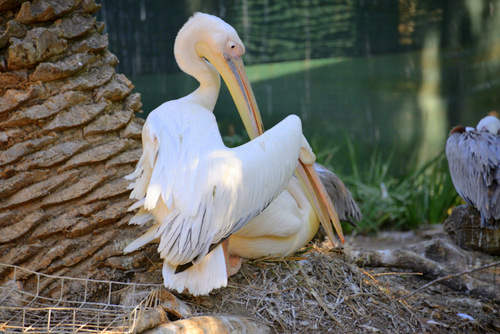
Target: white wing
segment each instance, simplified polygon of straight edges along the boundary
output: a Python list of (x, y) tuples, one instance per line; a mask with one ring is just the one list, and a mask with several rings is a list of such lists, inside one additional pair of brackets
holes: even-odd
[[(140, 200), (144, 200), (144, 208), (151, 212), (160, 224), (143, 241), (160, 238), (159, 251), (165, 260), (174, 265), (201, 261), (208, 252), (211, 245), (216, 244), (236, 231), (265, 208), (285, 187), (297, 165), (302, 136), (300, 121), (297, 116), (290, 116), (258, 138), (235, 149), (229, 149), (224, 146), (213, 114), (195, 104), (188, 104), (178, 100), (165, 103), (150, 114), (143, 130), (144, 151), (136, 170), (129, 178), (135, 180), (131, 197)], [(132, 247), (127, 247), (126, 252), (141, 246), (136, 244)]]
[(314, 235), (317, 231), (319, 226), (319, 221), (316, 215), (300, 185), (298, 179), (292, 178), (287, 188), (260, 214), (231, 236), (229, 240), (229, 253), (252, 259), (258, 258), (264, 256), (274, 256), (279, 255), (286, 256), (295, 252), (306, 244)]
[[(309, 217), (309, 211), (313, 209), (308, 202), (306, 197), (301, 191), (300, 185), (298, 179), (292, 177), (288, 186), (270, 205), (257, 216), (251, 220), (234, 234), (240, 237), (251, 238), (256, 238), (264, 236), (279, 237), (288, 237), (297, 234), (301, 229), (303, 224), (307, 223), (305, 220)], [(293, 194), (297, 194), (302, 195), (294, 197)]]

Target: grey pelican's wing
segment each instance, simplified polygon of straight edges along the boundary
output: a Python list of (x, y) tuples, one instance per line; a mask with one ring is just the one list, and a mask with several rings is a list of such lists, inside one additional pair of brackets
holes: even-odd
[(315, 163), (314, 167), (319, 176), (321, 181), (324, 185), (326, 190), (332, 201), (339, 216), (339, 220), (348, 222), (355, 226), (356, 226), (355, 222), (362, 220), (362, 213), (350, 192), (338, 176), (319, 163)]
[(468, 132), (452, 132), (449, 137), (446, 143), (446, 147), (445, 151), (449, 167), (451, 179), (458, 194), (467, 204), (474, 207), (476, 206), (475, 195), (475, 190), (477, 181), (473, 181), (476, 179), (474, 171), (477, 164), (476, 157), (470, 154), (469, 136)]
[(491, 219), (500, 220), (500, 150), (499, 137), (488, 132), (468, 131), (461, 133), (452, 133), (447, 141), (446, 148), (446, 155), (448, 160), (452, 181), (458, 193), (468, 204), (477, 208), (481, 215), (483, 224)]

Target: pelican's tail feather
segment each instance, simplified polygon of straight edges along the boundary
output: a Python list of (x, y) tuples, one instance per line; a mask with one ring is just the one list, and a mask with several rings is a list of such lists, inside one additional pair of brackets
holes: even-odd
[(141, 208), (137, 213), (137, 214), (130, 219), (129, 224), (132, 225), (143, 225), (149, 222), (154, 220), (154, 216), (148, 211)]
[(165, 261), (163, 267), (163, 275), (165, 288), (176, 290), (180, 293), (187, 289), (192, 295), (205, 295), (215, 289), (227, 286), (227, 275), (225, 259), (222, 246), (217, 246), (213, 251), (206, 255), (202, 261), (194, 265), (182, 272), (175, 274), (175, 270), (176, 266)]
[(160, 224), (155, 224), (145, 233), (138, 238), (131, 242), (123, 251), (125, 253), (130, 253), (151, 242), (157, 238), (157, 231)]

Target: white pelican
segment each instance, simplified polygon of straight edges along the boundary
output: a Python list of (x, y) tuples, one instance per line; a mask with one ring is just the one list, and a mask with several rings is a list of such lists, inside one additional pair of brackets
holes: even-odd
[[(223, 144), (213, 112), (220, 86), (219, 72), (228, 87), (245, 126), (256, 133), (262, 133), (261, 119), (251, 88), (246, 77), (241, 58), (245, 51), (244, 46), (234, 29), (219, 18), (197, 12), (179, 31), (174, 46), (174, 54), (180, 69), (198, 79), (200, 87), (185, 97), (165, 103), (150, 113), (143, 128), (143, 154), (134, 172), (127, 178), (133, 181), (130, 186), (132, 190), (130, 197), (139, 201), (131, 209), (141, 208), (130, 223), (144, 224), (153, 218), (155, 223), (148, 231), (125, 248), (124, 252), (131, 252), (154, 240), (160, 240), (158, 250), (164, 263), (162, 272), (165, 286), (181, 292), (186, 289), (194, 295), (205, 294), (228, 283), (224, 254), (221, 243), (259, 213), (286, 187), (300, 159), (303, 163), (312, 164), (315, 157), (302, 134), (300, 120), (295, 116), (290, 116), (261, 136), (240, 147), (229, 149)], [(320, 203), (316, 207), (335, 218), (336, 214)], [(312, 188), (315, 197), (324, 198), (326, 194)], [(332, 220), (340, 237), (342, 233), (338, 221)], [(328, 219), (328, 235), (333, 238), (333, 230)]]
[[(229, 238), (229, 246), (228, 251), (231, 256), (231, 274), (235, 273), (239, 264), (239, 259), (234, 256), (252, 259), (268, 256), (288, 256), (299, 250), (313, 238), (319, 227), (319, 220), (297, 178), (292, 178), (284, 191), (258, 216), (254, 218)], [(334, 204), (336, 210), (341, 221), (353, 222), (361, 220), (362, 216), (360, 209), (343, 183), (335, 174), (316, 162), (314, 167), (326, 189), (329, 196)]]
[(495, 221), (500, 220), (500, 122), (497, 113), (492, 112), (478, 123), (476, 128), (458, 126), (452, 129), (446, 144), (446, 154), (453, 183), (457, 192), (467, 204), (477, 209), (481, 217), (481, 226), (493, 226)]

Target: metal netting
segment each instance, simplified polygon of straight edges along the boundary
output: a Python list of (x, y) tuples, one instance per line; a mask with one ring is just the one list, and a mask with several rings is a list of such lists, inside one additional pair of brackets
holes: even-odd
[(0, 273), (9, 273), (3, 277), (0, 287), (0, 332), (17, 333), (132, 333), (145, 310), (160, 305), (159, 297), (162, 286), (157, 284), (140, 284), (66, 277), (49, 275), (25, 269), (16, 265), (0, 264)]

